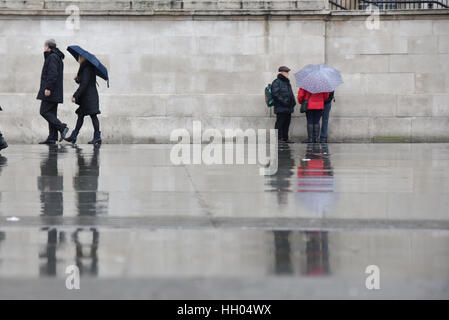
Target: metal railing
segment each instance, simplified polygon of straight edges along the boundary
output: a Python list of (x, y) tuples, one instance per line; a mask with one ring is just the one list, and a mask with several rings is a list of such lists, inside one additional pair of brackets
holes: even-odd
[(385, 10), (422, 10), (445, 9), (449, 9), (449, 0), (329, 0), (330, 8), (332, 10), (365, 10), (371, 5), (376, 8), (382, 11)]

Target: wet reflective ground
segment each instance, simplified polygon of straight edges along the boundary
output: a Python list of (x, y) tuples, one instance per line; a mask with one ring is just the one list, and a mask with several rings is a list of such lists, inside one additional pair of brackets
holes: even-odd
[[(449, 144), (356, 144), (298, 145), (278, 146), (278, 172), (272, 176), (259, 176), (259, 165), (206, 165), (174, 166), (170, 160), (170, 145), (105, 145), (98, 149), (91, 146), (11, 146), (0, 155), (0, 298), (192, 298), (276, 299), (321, 298), (449, 298)], [(81, 273), (81, 290), (71, 291), (65, 288), (66, 268), (69, 264), (78, 266)], [(380, 290), (367, 290), (365, 268), (377, 264), (381, 273)]]

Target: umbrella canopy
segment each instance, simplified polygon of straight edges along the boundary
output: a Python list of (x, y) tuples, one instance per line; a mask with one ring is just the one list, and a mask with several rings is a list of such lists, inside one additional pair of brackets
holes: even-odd
[(310, 64), (305, 67), (294, 75), (298, 87), (306, 90), (311, 93), (328, 92), (334, 91), (336, 87), (343, 83), (341, 75), (339, 71), (333, 68), (323, 64)]
[(0, 111), (3, 111), (2, 107), (0, 105)]
[(96, 75), (107, 81), (108, 81), (108, 88), (109, 86), (109, 80), (107, 68), (96, 58), (96, 56), (76, 45), (75, 45), (67, 47), (67, 51), (72, 54), (72, 55), (78, 62), (79, 55), (83, 56), (86, 60), (90, 62), (95, 68)]

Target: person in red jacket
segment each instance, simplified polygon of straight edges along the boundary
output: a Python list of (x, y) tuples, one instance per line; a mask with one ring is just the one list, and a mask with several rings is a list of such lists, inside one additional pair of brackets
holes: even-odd
[(307, 122), (307, 128), (308, 138), (304, 143), (317, 143), (320, 132), (320, 120), (323, 112), (324, 106), (324, 101), (329, 98), (329, 92), (325, 92), (317, 93), (313, 94), (301, 88), (300, 88), (298, 92), (298, 101), (301, 105), (304, 101), (308, 100), (308, 108), (306, 112)]

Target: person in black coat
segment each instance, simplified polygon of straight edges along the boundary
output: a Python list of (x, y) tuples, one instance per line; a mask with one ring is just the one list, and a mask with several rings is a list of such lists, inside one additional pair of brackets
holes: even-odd
[(291, 120), (291, 115), (294, 111), (294, 107), (296, 104), (296, 100), (293, 94), (292, 88), (290, 82), (288, 78), (288, 74), (290, 70), (288, 67), (282, 66), (278, 69), (279, 73), (277, 77), (273, 82), (271, 87), (271, 91), (274, 101), (274, 110), (276, 117), (275, 129), (278, 129), (278, 140), (288, 143), (293, 143), (288, 138), (289, 127)]
[(79, 108), (75, 111), (78, 117), (75, 129), (72, 132), (69, 138), (65, 139), (67, 142), (75, 143), (80, 130), (84, 122), (84, 116), (90, 115), (94, 129), (94, 136), (93, 140), (88, 142), (90, 144), (101, 144), (101, 135), (99, 121), (97, 115), (101, 113), (99, 107), (99, 97), (96, 85), (96, 75), (94, 66), (83, 57), (80, 54), (79, 59), (80, 66), (75, 81), (79, 83), (79, 87), (72, 97), (72, 102), (78, 104)]
[[(8, 145), (3, 137), (2, 133), (0, 131), (0, 150), (4, 149), (8, 147)], [(2, 111), (1, 105), (0, 107), (0, 111)]]
[(63, 63), (64, 55), (56, 46), (56, 42), (52, 39), (46, 41), (44, 47), (44, 57), (45, 59), (41, 75), (40, 88), (36, 99), (41, 100), (40, 113), (43, 118), (49, 123), (49, 135), (46, 140), (39, 144), (55, 144), (58, 139), (58, 130), (61, 134), (60, 142), (64, 139), (69, 130), (66, 124), (62, 123), (57, 117), (57, 111), (58, 103), (63, 103)]
[(8, 145), (3, 137), (2, 133), (0, 131), (0, 150), (4, 149), (8, 147)]

